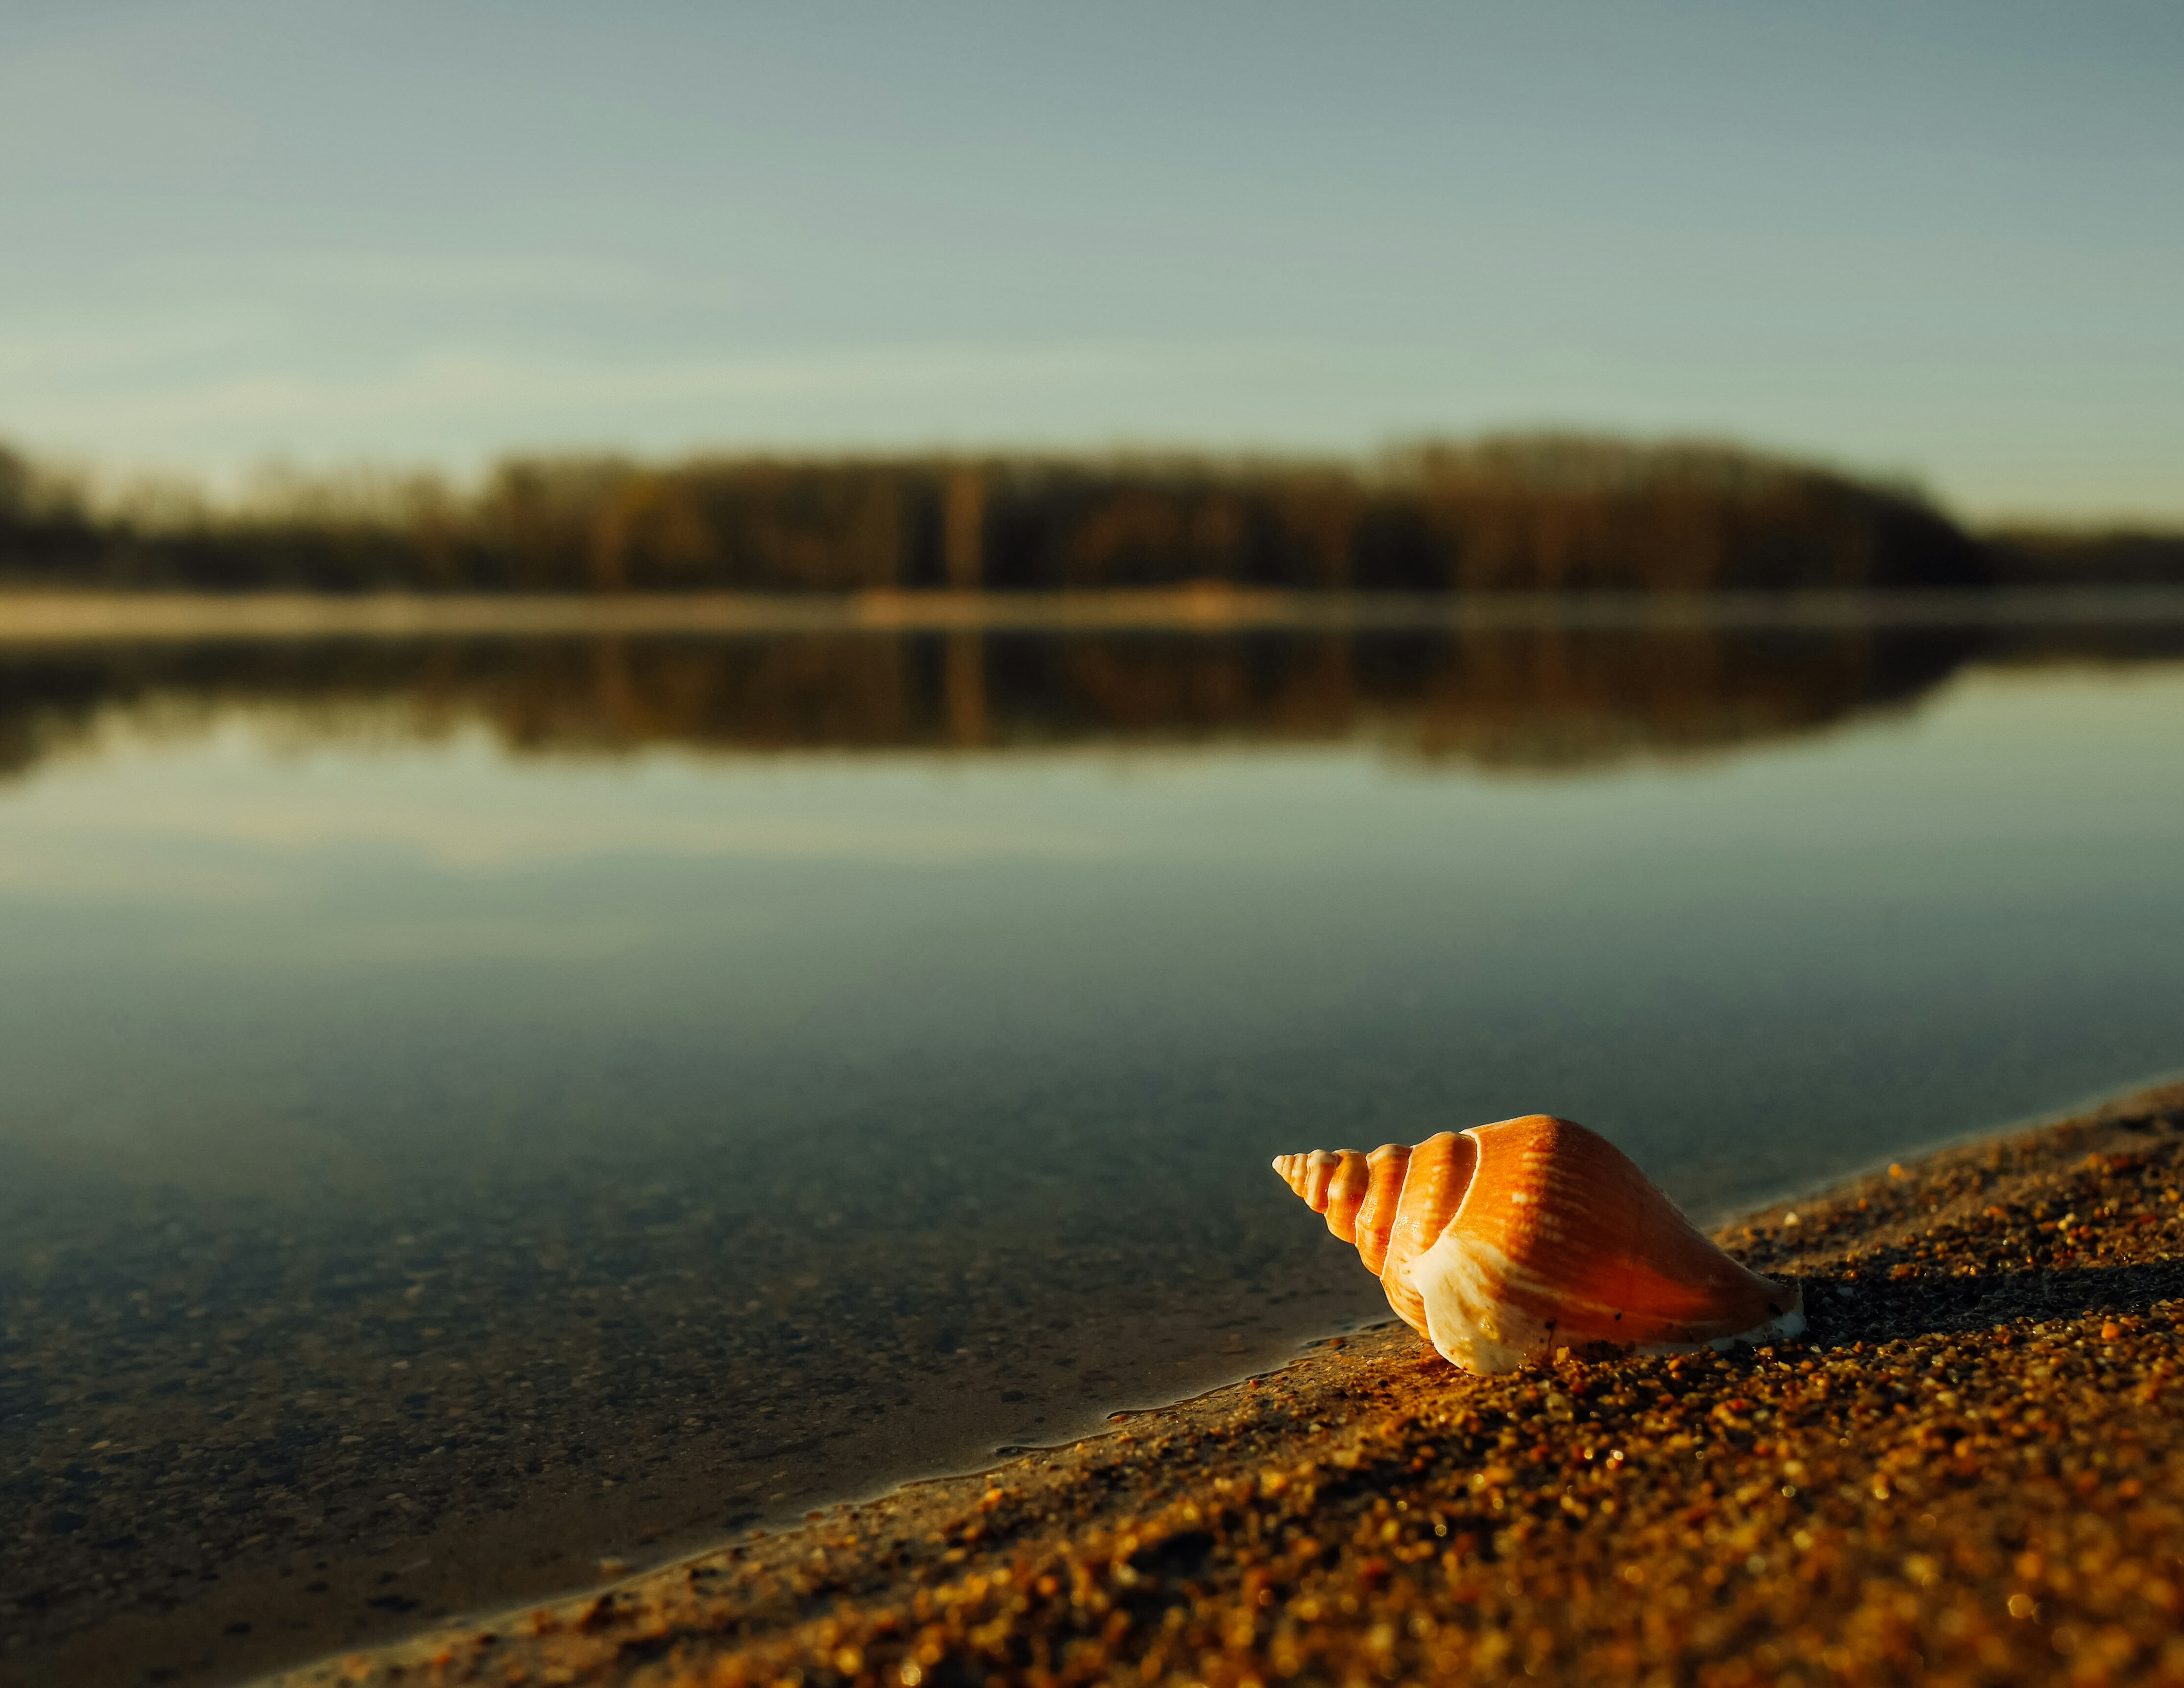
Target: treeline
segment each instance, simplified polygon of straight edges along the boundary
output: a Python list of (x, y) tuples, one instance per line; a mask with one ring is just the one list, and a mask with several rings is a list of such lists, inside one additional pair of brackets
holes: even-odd
[(2130, 528), (2071, 531), (2016, 528), (1997, 532), (1989, 541), (1997, 583), (2014, 586), (2184, 586), (2184, 534)]
[(480, 728), (515, 754), (616, 756), (661, 747), (746, 754), (797, 750), (1004, 752), (1075, 745), (1374, 742), (1404, 757), (1535, 769), (1603, 765), (1635, 757), (1694, 754), (1805, 733), (1915, 699), (1970, 661), (2176, 661), (2184, 636), (2166, 625), (2126, 628), (1679, 627), (1638, 632), (1560, 626), (1364, 632), (814, 634), (772, 637), (285, 642), (0, 647), (0, 774), (29, 769), (132, 720), (172, 731), (208, 727), (233, 712), (276, 714), (286, 738), (434, 738)]
[(101, 512), (15, 455), (0, 451), (0, 582), (19, 587), (262, 590), (483, 592), (1041, 590), (1198, 584), (1309, 591), (1708, 590), (1964, 587), (1991, 583), (1997, 570), (1989, 549), (1911, 493), (1728, 448), (1539, 436), (1412, 448), (1368, 464), (1060, 458), (696, 459), (661, 467), (610, 458), (513, 459), (465, 494), (428, 478), (369, 482), (293, 478), (242, 514)]

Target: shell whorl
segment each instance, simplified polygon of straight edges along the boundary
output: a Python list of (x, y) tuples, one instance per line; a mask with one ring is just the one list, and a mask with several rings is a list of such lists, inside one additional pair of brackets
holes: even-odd
[(1562, 1346), (1602, 1341), (1663, 1352), (1796, 1334), (1803, 1328), (1800, 1291), (1752, 1273), (1705, 1239), (1625, 1156), (1603, 1138), (1575, 1123), (1537, 1114), (1432, 1137), (1412, 1148), (1390, 1144), (1372, 1152), (1319, 1150), (1277, 1158), (1273, 1167), (1379, 1278), (1394, 1310), (1453, 1362), (1478, 1373), (1505, 1372)]

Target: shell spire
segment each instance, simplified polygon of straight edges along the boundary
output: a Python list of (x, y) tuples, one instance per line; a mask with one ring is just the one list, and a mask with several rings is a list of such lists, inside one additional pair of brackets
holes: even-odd
[(1394, 1310), (1451, 1362), (1477, 1373), (1504, 1373), (1565, 1346), (1603, 1342), (1660, 1353), (1791, 1337), (1804, 1329), (1801, 1290), (1751, 1273), (1696, 1230), (1665, 1195), (1607, 1140), (1574, 1122), (1538, 1114), (1435, 1136), (1416, 1145), (1281, 1156), (1273, 1167), (1379, 1278)]

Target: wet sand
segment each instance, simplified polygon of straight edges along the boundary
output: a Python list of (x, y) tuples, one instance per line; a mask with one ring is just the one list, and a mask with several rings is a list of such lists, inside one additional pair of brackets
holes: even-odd
[(1803, 1280), (1813, 1326), (1798, 1344), (1676, 1359), (1560, 1358), (1552, 1368), (1486, 1380), (1456, 1373), (1400, 1326), (1327, 1344), (1299, 1364), (1168, 1409), (1128, 1416), (1111, 1435), (810, 1519), (639, 1578), (609, 1562), (584, 1596), (320, 1663), (282, 1683), (854, 1684), (861, 1688), (983, 1683), (1545, 1680), (1647, 1683), (2184, 1682), (2184, 1085), (2168, 1085), (2030, 1135), (1958, 1148), (1735, 1227), (1723, 1240), (1756, 1267)]

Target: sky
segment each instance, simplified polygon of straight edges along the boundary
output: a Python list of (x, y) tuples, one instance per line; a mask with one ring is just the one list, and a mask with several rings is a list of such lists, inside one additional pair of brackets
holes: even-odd
[(1419, 437), (1545, 427), (1727, 439), (1917, 482), (1967, 518), (2184, 521), (2184, 5), (1934, 0), (1290, 4), (1283, 0), (586, 5), (473, 0), (0, 0), (0, 441), (117, 475), (178, 473), (232, 488), (267, 462), (476, 470), (504, 452), (1156, 448), (1349, 454)]

